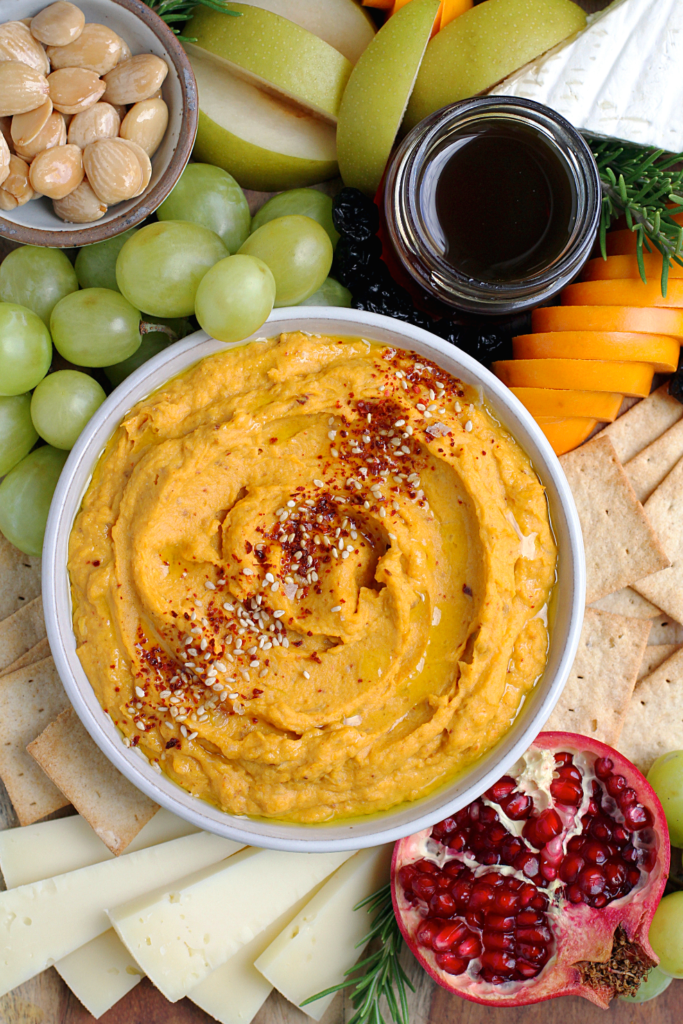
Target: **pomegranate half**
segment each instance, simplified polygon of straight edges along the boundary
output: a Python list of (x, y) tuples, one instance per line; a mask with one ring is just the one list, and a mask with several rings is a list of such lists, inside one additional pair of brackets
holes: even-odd
[(512, 770), (477, 800), (440, 823), (396, 843), (392, 867), (392, 893), (395, 913), (404, 938), (421, 964), (440, 985), (470, 1000), (499, 1005), (524, 1005), (563, 995), (580, 995), (605, 1008), (616, 994), (633, 994), (657, 959), (648, 942), (649, 927), (666, 882), (670, 856), (667, 825), (659, 801), (641, 773), (615, 749), (578, 734), (550, 732), (541, 734)]

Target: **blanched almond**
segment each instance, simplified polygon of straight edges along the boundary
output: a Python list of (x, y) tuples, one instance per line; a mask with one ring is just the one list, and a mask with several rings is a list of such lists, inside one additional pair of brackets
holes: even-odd
[(36, 41), (27, 27), (21, 21), (11, 21), (0, 25), (0, 61), (10, 60), (23, 62), (42, 74), (47, 75), (50, 69), (48, 58), (42, 46)]
[(119, 116), (114, 107), (107, 103), (98, 102), (87, 110), (77, 114), (71, 120), (68, 130), (68, 143), (79, 146), (82, 150), (90, 143), (101, 139), (118, 137), (120, 125)]
[(163, 138), (168, 124), (168, 107), (162, 99), (149, 99), (133, 105), (128, 112), (121, 125), (120, 132), (121, 137), (136, 143), (151, 157), (155, 153)]
[(104, 76), (106, 87), (105, 100), (112, 103), (133, 104), (149, 98), (159, 89), (168, 73), (168, 67), (165, 61), (153, 54), (140, 54), (118, 65)]
[(120, 64), (132, 58), (132, 53), (128, 44), (125, 39), (121, 38), (122, 47), (118, 62), (116, 62)]
[(19, 205), (15, 197), (11, 193), (7, 192), (4, 188), (0, 187), (0, 210), (7, 212), (14, 210)]
[(75, 223), (89, 223), (100, 219), (107, 212), (107, 205), (100, 200), (93, 191), (85, 178), (78, 187), (63, 199), (53, 201), (53, 207), (56, 214), (64, 221)]
[(48, 46), (47, 54), (54, 69), (63, 69), (69, 67), (78, 67), (93, 71), (102, 76), (116, 66), (120, 58), (122, 47), (122, 40), (115, 32), (106, 26), (94, 23), (88, 23), (77, 40), (65, 46)]
[(3, 134), (0, 132), (0, 184), (2, 184), (9, 174), (10, 160), (10, 152), (9, 147)]
[(105, 91), (105, 84), (94, 71), (76, 67), (70, 67), (55, 71), (47, 77), (51, 99), (56, 110), (68, 114), (75, 114), (87, 109), (98, 101)]
[(64, 118), (61, 113), (53, 111), (40, 133), (26, 146), (15, 146), (17, 154), (25, 160), (32, 161), (37, 155), (45, 150), (65, 145), (67, 136)]
[(11, 137), (11, 127), (12, 117), (4, 116), (0, 118), (0, 134), (2, 134), (11, 150), (13, 147), (13, 141)]
[(30, 181), (33, 188), (42, 194), (54, 199), (62, 199), (75, 189), (82, 182), (84, 175), (81, 150), (77, 146), (69, 145), (63, 145), (46, 150), (38, 154), (33, 161), (30, 168)]
[(31, 32), (35, 38), (46, 45), (63, 46), (77, 40), (83, 31), (85, 23), (85, 16), (79, 8), (65, 0), (59, 0), (39, 12), (31, 21)]
[(5, 60), (0, 62), (0, 116), (6, 116), (24, 113), (34, 109), (42, 104), (49, 94), (48, 78), (23, 62)]
[(121, 139), (103, 139), (88, 145), (83, 154), (85, 172), (92, 189), (103, 202), (110, 205), (132, 198), (139, 192), (143, 177), (139, 159), (132, 149)]
[(148, 185), (151, 178), (152, 171), (152, 167), (150, 159), (145, 150), (136, 143), (129, 140), (121, 139), (120, 141), (132, 150), (138, 161), (142, 177), (140, 186), (135, 196), (140, 195)]
[(14, 196), (19, 206), (23, 205), (31, 199), (33, 194), (33, 189), (29, 179), (29, 165), (22, 159), (15, 155), (11, 155), (9, 163), (9, 173), (2, 184), (2, 189)]
[(28, 146), (44, 128), (52, 112), (53, 108), (51, 99), (48, 97), (40, 106), (26, 113), (16, 115), (12, 118), (11, 131), (11, 136), (15, 146)]

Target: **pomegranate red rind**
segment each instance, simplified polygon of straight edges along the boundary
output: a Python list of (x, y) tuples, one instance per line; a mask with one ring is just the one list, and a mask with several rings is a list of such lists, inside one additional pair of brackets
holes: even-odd
[(392, 865), (392, 893), (395, 913), (403, 935), (419, 962), (439, 984), (470, 1000), (498, 1005), (524, 1005), (563, 995), (580, 995), (605, 1008), (617, 992), (631, 991), (657, 959), (648, 942), (649, 927), (666, 882), (670, 853), (666, 823), (660, 803), (641, 773), (619, 753), (599, 742), (574, 733), (541, 733), (527, 753), (525, 773), (512, 771), (477, 801), (433, 827), (396, 843)]

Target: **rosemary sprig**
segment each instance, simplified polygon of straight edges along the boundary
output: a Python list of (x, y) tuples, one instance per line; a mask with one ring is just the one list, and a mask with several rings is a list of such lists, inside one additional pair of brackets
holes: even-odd
[(227, 8), (222, 0), (145, 0), (148, 6), (164, 21), (171, 27), (173, 32), (177, 35), (180, 41), (194, 43), (195, 39), (182, 35), (180, 29), (175, 27), (174, 23), (185, 23), (190, 19), (196, 7), (202, 5), (234, 17), (241, 17), (241, 13)]
[(606, 233), (614, 221), (623, 215), (630, 230), (636, 234), (638, 267), (642, 281), (646, 280), (643, 252), (659, 251), (663, 256), (661, 282), (662, 295), (666, 295), (671, 261), (683, 266), (683, 227), (674, 220), (675, 215), (683, 212), (683, 154), (667, 154), (662, 150), (614, 140), (598, 138), (587, 134), (587, 140), (596, 159), (602, 183), (602, 206), (599, 238), (602, 255), (606, 257)]
[(394, 1024), (408, 1024), (408, 1011), (406, 987), (415, 990), (398, 960), (403, 944), (403, 939), (395, 917), (392, 903), (390, 884), (387, 884), (353, 907), (356, 911), (366, 907), (368, 912), (375, 915), (369, 932), (355, 947), (362, 948), (372, 940), (376, 940), (377, 949), (349, 970), (344, 975), (356, 975), (305, 1000), (302, 1006), (341, 990), (352, 988), (351, 1000), (356, 1011), (349, 1024), (386, 1024), (380, 1009), (380, 1001), (382, 997), (386, 999)]

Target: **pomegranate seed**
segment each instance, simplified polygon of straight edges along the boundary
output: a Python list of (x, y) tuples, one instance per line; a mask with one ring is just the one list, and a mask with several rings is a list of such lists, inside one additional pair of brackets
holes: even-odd
[(562, 881), (566, 883), (571, 883), (575, 882), (579, 874), (585, 865), (585, 859), (577, 854), (570, 854), (564, 858), (559, 870), (559, 875)]
[(483, 805), (480, 811), (479, 820), (486, 824), (491, 824), (499, 820), (498, 815), (493, 808), (485, 805)]
[(590, 902), (593, 907), (601, 909), (609, 903), (608, 897), (604, 893), (600, 893), (590, 898)]
[(529, 961), (541, 962), (547, 959), (547, 953), (544, 947), (540, 946), (529, 945), (522, 943), (515, 948), (515, 953)]
[(467, 926), (461, 921), (455, 921), (442, 926), (439, 930), (432, 938), (432, 947), (435, 952), (446, 952), (451, 950), (452, 946), (468, 934)]
[(498, 803), (512, 794), (516, 788), (516, 781), (509, 776), (504, 776), (489, 789), (486, 793), (487, 798), (492, 801)]
[(452, 879), (448, 876), (443, 874), (436, 879), (437, 889), (440, 892), (444, 892), (448, 891), (452, 883)]
[(624, 864), (618, 861), (609, 861), (604, 868), (605, 877), (608, 884), (611, 888), (617, 888), (625, 882), (627, 877), (627, 870)]
[(432, 832), (432, 837), (441, 840), (446, 834), (453, 832), (457, 826), (456, 818), (450, 817), (434, 826)]
[(621, 851), (621, 858), (628, 864), (637, 864), (639, 859), (639, 855), (637, 850), (633, 846), (629, 844)]
[(523, 836), (539, 849), (560, 834), (563, 828), (562, 821), (557, 812), (552, 808), (547, 808), (536, 818), (529, 818), (523, 829)]
[(551, 882), (557, 879), (558, 875), (558, 869), (553, 865), (545, 861), (542, 861), (540, 869), (540, 874), (546, 881)]
[(569, 901), (576, 904), (577, 903), (584, 902), (585, 897), (578, 885), (574, 884), (569, 886), (567, 890), (567, 897)]
[(535, 910), (540, 911), (546, 911), (549, 905), (549, 898), (543, 893), (539, 892), (531, 902), (530, 906)]
[(433, 896), (436, 890), (436, 884), (435, 880), (425, 875), (420, 875), (412, 882), (412, 889), (416, 896), (421, 899), (427, 901)]
[(535, 965), (528, 962), (521, 958), (518, 958), (516, 968), (518, 973), (525, 979), (530, 979), (538, 975), (541, 969), (541, 965)]
[(509, 865), (513, 864), (514, 860), (519, 854), (525, 850), (525, 844), (518, 838), (509, 836), (503, 843), (501, 849), (501, 855), (504, 863)]
[(612, 831), (610, 826), (606, 820), (601, 818), (602, 819), (596, 819), (591, 823), (590, 832), (593, 837), (603, 842), (608, 843), (612, 838)]
[(544, 945), (549, 944), (552, 940), (552, 935), (550, 929), (544, 925), (533, 928), (517, 928), (515, 937), (518, 942), (524, 942), (536, 945)]
[(605, 877), (602, 871), (596, 867), (586, 867), (580, 874), (577, 881), (578, 886), (584, 894), (592, 896), (602, 892), (605, 886)]
[(511, 931), (515, 925), (515, 918), (512, 916), (505, 916), (493, 913), (486, 914), (486, 924), (488, 928), (497, 931)]
[(507, 952), (501, 951), (486, 950), (482, 955), (482, 965), (492, 970), (499, 972), (510, 972), (514, 971), (516, 964), (515, 958)]
[(465, 913), (465, 919), (467, 923), (471, 928), (476, 929), (482, 928), (484, 924), (484, 913), (481, 911), (468, 909)]
[(428, 948), (432, 948), (432, 943), (435, 937), (443, 927), (441, 923), (433, 920), (425, 920), (418, 926), (416, 934), (418, 942), (422, 945)]
[(654, 868), (657, 859), (657, 855), (655, 849), (650, 849), (644, 852), (642, 862), (642, 868), (649, 874)]
[(521, 820), (528, 817), (532, 808), (532, 802), (530, 798), (524, 794), (520, 793), (516, 793), (501, 803), (501, 804), (507, 816), (513, 820)]
[(608, 859), (608, 850), (604, 845), (595, 841), (586, 843), (583, 853), (585, 859), (596, 865), (602, 865), (606, 863)]
[(471, 880), (465, 878), (455, 882), (451, 888), (451, 894), (455, 902), (458, 911), (463, 912), (467, 907), (473, 891), (473, 884)]
[(482, 952), (482, 944), (480, 940), (476, 935), (471, 934), (459, 942), (455, 950), (456, 954), (467, 959), (473, 959), (480, 956)]
[(450, 861), (444, 866), (443, 870), (444, 874), (452, 880), (460, 878), (467, 870), (464, 866), (457, 861)]
[(517, 908), (519, 904), (519, 898), (513, 893), (502, 890), (496, 893), (492, 906), (493, 910), (501, 914), (509, 914), (514, 912)]
[(607, 779), (611, 773), (614, 766), (612, 761), (608, 758), (598, 758), (595, 763), (594, 769), (597, 777), (603, 780)]
[(637, 803), (635, 806), (627, 807), (624, 813), (625, 827), (633, 831), (639, 831), (653, 824), (653, 820), (652, 815), (649, 809)]
[(475, 886), (469, 900), (468, 905), (470, 909), (479, 910), (484, 910), (491, 906), (496, 895), (495, 889), (491, 886), (484, 883), (478, 882)]
[(486, 927), (482, 933), (482, 941), (485, 949), (505, 951), (514, 951), (515, 943), (514, 935), (510, 933), (495, 931)]
[(539, 860), (537, 856), (529, 852), (521, 854), (514, 860), (514, 866), (527, 877), (531, 878), (535, 878), (539, 871)]
[(468, 845), (467, 838), (464, 832), (460, 831), (457, 831), (451, 835), (448, 840), (448, 848), (453, 851), (458, 853), (466, 851)]
[(405, 891), (411, 888), (413, 880), (417, 877), (417, 872), (412, 865), (407, 865), (400, 868), (398, 875), (398, 879), (401, 886)]
[(555, 754), (555, 759), (557, 764), (564, 765), (569, 765), (573, 764), (573, 757), (570, 753), (566, 752), (560, 752)]
[(627, 873), (627, 882), (629, 886), (629, 890), (628, 891), (636, 885), (637, 885), (640, 880), (640, 871), (635, 868), (630, 868)]
[(429, 902), (430, 909), (433, 915), (442, 918), (447, 918), (453, 915), (457, 911), (456, 902), (450, 893), (440, 892), (433, 896)]
[(500, 854), (495, 851), (488, 851), (480, 855), (481, 862), (486, 866), (491, 866), (500, 862)]
[(527, 887), (528, 883), (523, 883), (520, 879), (514, 878), (509, 878), (507, 881), (507, 887), (508, 891), (519, 893), (522, 889)]
[(611, 796), (616, 798), (623, 790), (627, 788), (627, 783), (625, 778), (620, 775), (612, 775), (606, 779), (605, 784), (607, 791)]
[(489, 872), (479, 877), (478, 882), (490, 885), (496, 888), (504, 885), (506, 879), (499, 872)]
[(629, 833), (621, 825), (617, 825), (613, 830), (613, 840), (619, 848), (628, 843), (630, 838)]
[(479, 820), (479, 816), (483, 805), (477, 800), (472, 803), (468, 808), (469, 816), (470, 821), (475, 822)]
[(458, 957), (451, 953), (437, 953), (435, 958), (438, 966), (446, 973), (453, 975), (459, 975), (465, 972), (467, 968), (468, 962), (463, 959)]
[(637, 803), (637, 794), (635, 790), (627, 786), (619, 795), (617, 799), (618, 804), (622, 812), (628, 807)]
[(490, 846), (498, 848), (509, 834), (505, 828), (501, 823), (497, 822), (489, 827), (486, 834), (486, 839)]
[(523, 926), (534, 926), (543, 922), (544, 919), (543, 914), (535, 910), (522, 910), (517, 916), (517, 924)]
[(415, 862), (413, 866), (417, 872), (433, 875), (439, 874), (439, 867), (433, 862), (424, 858)]
[(458, 826), (462, 827), (462, 826), (467, 824), (469, 820), (469, 812), (467, 807), (463, 808), (454, 815), (455, 820)]
[(552, 782), (550, 789), (553, 797), (558, 803), (573, 806), (579, 806), (583, 797), (583, 791), (581, 785), (571, 780), (557, 779)]
[(584, 836), (577, 835), (571, 837), (567, 845), (568, 852), (573, 853), (581, 853), (587, 840)]
[(582, 774), (579, 769), (572, 764), (571, 765), (567, 764), (560, 768), (557, 773), (559, 778), (576, 781), (576, 782), (581, 783), (583, 778)]

